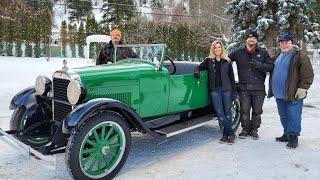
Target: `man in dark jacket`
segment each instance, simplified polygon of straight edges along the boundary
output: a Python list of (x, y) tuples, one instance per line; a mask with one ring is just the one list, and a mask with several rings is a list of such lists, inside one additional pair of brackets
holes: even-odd
[(282, 136), (276, 137), (276, 141), (283, 142), (288, 142), (287, 147), (290, 148), (296, 148), (298, 145), (298, 137), (301, 131), (301, 120), (303, 103), (303, 99), (306, 98), (307, 92), (311, 85), (313, 81), (314, 75), (311, 63), (309, 58), (306, 53), (299, 50), (293, 46), (293, 36), (286, 34), (279, 37), (279, 40), (281, 52), (277, 54), (274, 58), (275, 62), (275, 66), (270, 78), (268, 98), (269, 97), (275, 96), (282, 127), (283, 125), (284, 132)]
[[(110, 42), (105, 45), (104, 46), (100, 51), (99, 55), (96, 61), (96, 65), (105, 64), (109, 63), (108, 62), (112, 63), (113, 62), (114, 46), (119, 44), (123, 44), (121, 40), (122, 36), (121, 30), (115, 29), (110, 32), (110, 36), (111, 38)], [(122, 48), (117, 48), (117, 57), (116, 59), (117, 61), (129, 58), (133, 58), (136, 57), (136, 56), (133, 51), (129, 48), (125, 47), (127, 48), (120, 47)]]
[[(238, 73), (239, 83), (239, 92), (241, 108), (240, 112), (241, 116), (240, 118), (243, 131), (239, 134), (239, 138), (243, 139), (250, 135), (255, 140), (259, 139), (258, 130), (260, 126), (261, 122), (261, 115), (263, 111), (262, 108), (264, 101), (266, 93), (265, 92), (265, 86), (264, 84), (266, 76), (266, 72), (272, 71), (274, 65), (272, 60), (267, 51), (257, 45), (258, 33), (251, 31), (246, 34), (246, 45), (232, 52), (229, 56), (232, 61), (236, 61)], [(250, 120), (250, 111), (252, 107), (252, 116)]]

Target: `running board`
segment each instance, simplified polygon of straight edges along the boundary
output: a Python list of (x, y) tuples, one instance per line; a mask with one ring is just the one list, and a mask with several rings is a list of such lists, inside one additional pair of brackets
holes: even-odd
[(208, 115), (193, 119), (176, 124), (159, 129), (155, 130), (156, 133), (169, 137), (185, 132), (205, 125), (209, 123), (208, 122), (212, 121), (216, 118), (212, 115), (214, 114), (209, 114), (211, 115)]
[(55, 170), (56, 168), (56, 156), (46, 156), (32, 148), (28, 145), (25, 144), (12, 136), (5, 131), (0, 128), (0, 139), (12, 147), (16, 150), (20, 152), (24, 155), (27, 156), (28, 159), (38, 163), (46, 165), (49, 168)]

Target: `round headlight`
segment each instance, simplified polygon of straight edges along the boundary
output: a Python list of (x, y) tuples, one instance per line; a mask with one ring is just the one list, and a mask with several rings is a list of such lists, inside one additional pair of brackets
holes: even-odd
[(70, 82), (67, 88), (67, 97), (70, 103), (74, 105), (77, 104), (81, 96), (81, 86), (79, 82), (74, 80)]
[(37, 94), (42, 95), (46, 95), (44, 94), (48, 93), (51, 88), (51, 81), (48, 77), (41, 75), (40, 75), (36, 78), (35, 87)]

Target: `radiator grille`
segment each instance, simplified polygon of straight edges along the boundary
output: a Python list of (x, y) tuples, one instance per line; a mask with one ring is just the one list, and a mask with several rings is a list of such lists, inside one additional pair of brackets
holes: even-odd
[(57, 101), (52, 102), (54, 103), (54, 120), (58, 122), (60, 122), (71, 112), (72, 108), (72, 106), (67, 104), (62, 103)]
[[(68, 85), (70, 81), (70, 80), (63, 79), (57, 78), (53, 78), (53, 84), (54, 106), (53, 104), (54, 110), (54, 120), (58, 122), (62, 121), (71, 111), (72, 109), (72, 107), (69, 103), (68, 105), (67, 90)], [(59, 101), (66, 102), (66, 104), (64, 103), (59, 102)]]
[(67, 88), (70, 81), (70, 80), (54, 78), (53, 81), (53, 90), (54, 94), (53, 94), (55, 99), (58, 100), (59, 100), (63, 101), (68, 102), (67, 95)]

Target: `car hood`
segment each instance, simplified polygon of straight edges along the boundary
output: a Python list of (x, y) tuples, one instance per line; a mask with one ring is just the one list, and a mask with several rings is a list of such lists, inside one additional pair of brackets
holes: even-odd
[(139, 87), (139, 77), (145, 73), (155, 71), (155, 67), (153, 63), (142, 61), (136, 61), (131, 60), (131, 61), (126, 60), (126, 61), (115, 63), (117, 64), (108, 64), (93, 66), (83, 67), (72, 69), (67, 72), (71, 74), (76, 74), (79, 78), (79, 79), (86, 89), (87, 93), (86, 100), (94, 98), (107, 96), (105, 92), (114, 92), (125, 91), (133, 87)]

